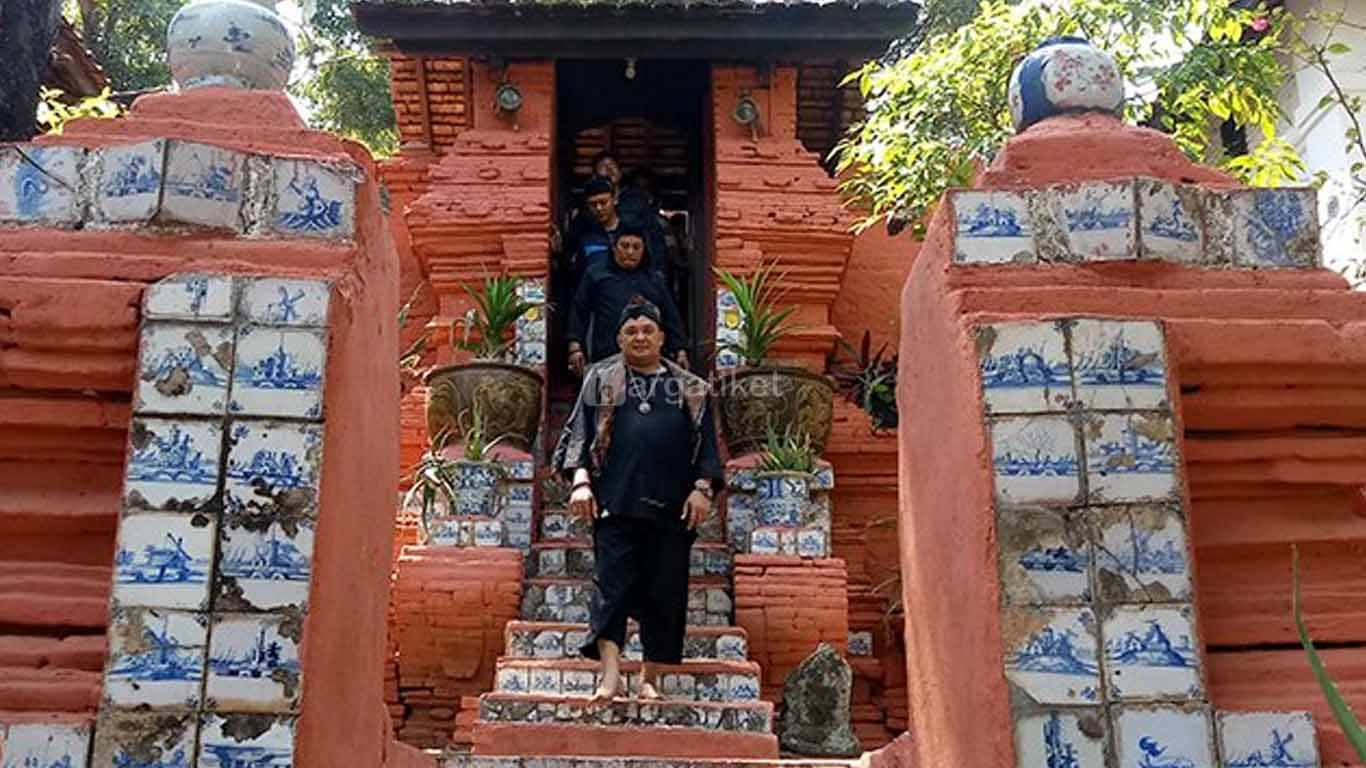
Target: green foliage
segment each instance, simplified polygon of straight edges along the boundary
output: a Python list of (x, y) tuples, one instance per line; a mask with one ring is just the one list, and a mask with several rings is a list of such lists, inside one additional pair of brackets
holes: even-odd
[(377, 156), (390, 156), (398, 150), (398, 131), (389, 89), (389, 65), (387, 59), (375, 56), (370, 50), (367, 39), (356, 28), (347, 0), (315, 0), (303, 4), (307, 24), (299, 41), (299, 54), (307, 63), (309, 76), (292, 85), (290, 91), (310, 103), (314, 126), (354, 139), (364, 144)]
[(78, 0), (73, 7), (68, 4), (70, 18), (78, 18), (84, 41), (110, 78), (112, 90), (116, 92), (149, 90), (169, 85), (171, 81), (165, 46), (167, 28), (172, 17), (184, 4), (184, 0)]
[(781, 435), (770, 427), (764, 445), (758, 466), (758, 471), (769, 472), (797, 472), (811, 474), (815, 472), (816, 453), (813, 447), (810, 435), (790, 427)]
[(1366, 731), (1330, 676), (1309, 635), (1301, 612), (1298, 555), (1297, 548), (1292, 545), (1292, 611), (1295, 625), (1301, 644), (1307, 655), (1312, 671), (1328, 702), (1335, 719), (1360, 760), (1366, 762)]
[(470, 461), (481, 462), (493, 460), (492, 452), (497, 446), (509, 438), (508, 434), (490, 437), (487, 432), (487, 426), (480, 403), (482, 392), (475, 391), (471, 408), (460, 414), (459, 420), (463, 441), (463, 458)]
[(495, 360), (507, 358), (513, 344), (505, 338), (513, 327), (516, 320), (537, 305), (524, 299), (517, 290), (521, 280), (515, 276), (504, 275), (485, 279), (482, 289), (476, 290), (467, 285), (461, 286), (476, 305), (463, 317), (455, 322), (464, 329), (458, 341), (455, 333), (451, 333), (451, 343), (456, 347), (473, 353), (476, 358)]
[(64, 94), (60, 89), (41, 88), (37, 110), (37, 122), (44, 131), (51, 134), (60, 134), (68, 121), (80, 118), (117, 118), (124, 110), (110, 99), (110, 92), (108, 87), (97, 96), (83, 98), (71, 104), (64, 100)]
[[(1012, 132), (1007, 95), (1009, 76), (1016, 63), (1047, 37), (1078, 34), (1114, 56), (1127, 83), (1126, 117), (1167, 130), (1192, 158), (1222, 165), (1247, 180), (1265, 184), (1286, 183), (1303, 169), (1297, 155), (1274, 135), (1281, 113), (1277, 97), (1286, 75), (1278, 54), (1285, 14), (1230, 9), (1221, 0), (1066, 0), (1062, 2), (983, 0), (974, 17), (960, 26), (931, 19), (917, 46), (887, 60), (872, 62), (850, 76), (866, 99), (867, 116), (837, 148), (840, 171), (852, 171), (842, 187), (848, 198), (866, 211), (862, 227), (889, 218), (917, 222), (949, 187), (969, 185), (979, 165), (987, 163)], [(1265, 138), (1247, 159), (1224, 158), (1215, 127), (1226, 119), (1261, 131)], [(935, 4), (961, 15), (972, 5), (964, 0), (942, 0)], [(1255, 43), (1244, 39), (1243, 29), (1266, 28)]]
[(865, 331), (860, 348), (856, 350), (843, 338), (837, 339), (837, 349), (829, 363), (828, 367), (839, 391), (869, 414), (872, 418), (874, 429), (896, 429), (899, 419), (896, 398), (898, 355), (886, 356), (886, 346), (881, 347), (875, 354), (871, 354), (871, 334)]
[(798, 328), (789, 321), (797, 307), (776, 308), (783, 293), (776, 283), (781, 283), (786, 274), (773, 275), (776, 263), (760, 266), (748, 279), (719, 268), (714, 269), (717, 279), (734, 295), (742, 324), (739, 343), (728, 342), (721, 345), (720, 349), (733, 351), (751, 366), (761, 365), (766, 359), (774, 343)]

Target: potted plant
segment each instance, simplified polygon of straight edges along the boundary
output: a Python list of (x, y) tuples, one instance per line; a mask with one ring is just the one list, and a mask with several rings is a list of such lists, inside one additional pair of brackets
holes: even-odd
[(530, 451), (541, 419), (543, 378), (537, 371), (515, 363), (513, 358), (515, 325), (518, 318), (542, 305), (525, 299), (519, 292), (520, 278), (504, 275), (486, 279), (479, 291), (462, 285), (476, 306), (451, 326), (450, 341), (452, 347), (472, 353), (471, 361), (430, 370), (424, 378), (428, 388), (426, 414), (428, 433), (434, 443), (443, 435), (459, 432), (458, 417), (478, 405), (488, 433), (502, 436), (521, 450)]
[(833, 416), (833, 386), (826, 378), (800, 367), (781, 366), (770, 363), (770, 354), (776, 342), (797, 329), (790, 319), (796, 307), (777, 308), (781, 293), (775, 284), (774, 265), (762, 266), (747, 278), (717, 268), (717, 279), (734, 296), (740, 324), (738, 341), (722, 343), (719, 348), (734, 352), (741, 361), (741, 367), (723, 377), (718, 386), (718, 402), (724, 436), (731, 455), (760, 451), (770, 428), (781, 434), (800, 433), (809, 438), (812, 450), (817, 456), (822, 452), (829, 435)]
[(871, 333), (865, 330), (860, 348), (856, 350), (843, 337), (837, 340), (838, 352), (829, 362), (829, 372), (834, 379), (838, 390), (850, 401), (858, 405), (871, 416), (873, 431), (897, 428), (898, 422), (896, 391), (898, 357), (895, 353), (885, 358), (887, 349), (885, 344), (875, 354), (871, 354)]
[(499, 487), (506, 475), (505, 467), (493, 456), (493, 449), (506, 440), (507, 434), (490, 438), (480, 407), (477, 405), (462, 414), (461, 446), (459, 458), (449, 458), (445, 449), (448, 432), (422, 457), (414, 471), (411, 486), (404, 500), (404, 508), (411, 508), (420, 499), (419, 522), (423, 543), (462, 543), (457, 524), (463, 519), (496, 517)]
[(804, 511), (809, 502), (811, 479), (815, 472), (816, 454), (813, 450), (810, 436), (802, 432), (790, 429), (782, 434), (769, 430), (755, 475), (756, 490), (755, 503), (757, 521), (760, 526), (796, 527), (801, 525)]

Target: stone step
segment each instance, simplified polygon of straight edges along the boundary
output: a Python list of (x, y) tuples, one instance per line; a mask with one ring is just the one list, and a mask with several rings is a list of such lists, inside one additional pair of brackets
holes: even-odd
[[(591, 541), (592, 522), (587, 519), (571, 514), (566, 507), (547, 505), (542, 507), (537, 524), (538, 542), (552, 542), (571, 541), (586, 542)], [(720, 513), (710, 516), (698, 530), (698, 543), (724, 543), (725, 533)]]
[[(554, 541), (542, 541), (534, 545), (527, 563), (527, 577), (591, 579), (594, 562), (594, 551), (591, 543), (585, 540), (565, 539)], [(720, 542), (696, 542), (691, 551), (690, 576), (694, 578), (714, 577), (729, 578), (732, 574), (732, 559), (729, 546)]]
[(576, 696), (521, 694), (494, 692), (480, 696), (480, 721), (485, 723), (578, 724), (609, 726), (632, 726), (640, 728), (683, 728), (697, 730), (768, 734), (773, 730), (773, 703), (764, 701), (710, 702), (670, 700), (644, 703), (633, 699), (621, 698), (597, 707), (588, 707), (586, 698)]
[[(589, 608), (592, 592), (592, 583), (587, 579), (549, 578), (528, 578), (524, 582), (521, 616), (525, 620), (575, 623), (586, 624), (589, 619)], [(729, 593), (730, 585), (727, 579), (707, 578), (690, 580), (687, 624), (703, 626), (727, 626), (732, 624), (733, 602)]]
[[(522, 621), (512, 621), (505, 626), (505, 658), (572, 658), (578, 656), (578, 648), (587, 632), (586, 624)], [(731, 626), (689, 626), (684, 641), (684, 659), (731, 661), (744, 661), (747, 657), (747, 634), (743, 628)], [(629, 625), (624, 657), (629, 660), (639, 661), (643, 651), (634, 622)]]
[[(701, 660), (661, 668), (660, 692), (671, 700), (712, 702), (755, 701), (760, 696), (760, 668), (755, 662), (721, 662)], [(590, 697), (596, 689), (599, 679), (597, 662), (585, 659), (517, 659), (501, 658), (497, 664), (495, 690), (499, 692), (559, 696)], [(628, 688), (634, 696), (639, 690), (641, 662), (628, 661), (622, 665)]]

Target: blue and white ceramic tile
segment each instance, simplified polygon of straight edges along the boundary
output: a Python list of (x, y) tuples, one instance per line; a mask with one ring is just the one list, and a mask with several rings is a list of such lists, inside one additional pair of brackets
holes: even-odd
[(1100, 680), (1096, 618), (1089, 609), (1012, 609), (1005, 614), (1005, 626), (1016, 628), (1013, 634), (1008, 633), (1005, 639), (1005, 672), (1007, 679), (1039, 704), (1096, 704), (1100, 702)]
[(874, 647), (873, 642), (873, 636), (871, 631), (863, 630), (861, 631), (851, 631), (848, 635), (848, 650), (850, 655), (855, 656), (872, 656)]
[(1103, 597), (1110, 603), (1133, 603), (1189, 601), (1191, 593), (1191, 579), (1188, 547), (1184, 521), (1175, 509), (1154, 505), (1105, 508), (1095, 511), (1099, 531), (1096, 564)]
[[(520, 482), (508, 482), (503, 485), (503, 492), (505, 496), (504, 509), (512, 506), (523, 507), (529, 507), (533, 500), (534, 490), (532, 484)], [(507, 463), (509, 476), (516, 475), (520, 477), (524, 472), (524, 465), (535, 467), (532, 462), (517, 461)]]
[(717, 658), (724, 661), (741, 661), (747, 659), (747, 644), (744, 636), (737, 634), (724, 634), (717, 637), (716, 644), (716, 650)]
[(1168, 401), (1167, 376), (1164, 340), (1161, 327), (1153, 321), (1115, 321), (1088, 319), (1077, 319), (1071, 328), (1073, 377), (1075, 381), (1077, 399), (1088, 409), (1132, 409), (1165, 407)]
[(274, 180), (276, 200), (272, 229), (277, 233), (285, 235), (330, 238), (349, 238), (353, 235), (355, 208), (355, 183), (351, 176), (314, 161), (275, 159)]
[(125, 508), (130, 511), (158, 511), (187, 513), (199, 511), (216, 496), (223, 436), (221, 423), (214, 421), (198, 421), (149, 418), (134, 418), (130, 432), (130, 445), (124, 482)]
[(1220, 712), (1217, 716), (1218, 739), (1223, 768), (1318, 768), (1321, 764), (1313, 718), (1309, 712)]
[(1090, 574), (1093, 557), (1086, 524), (1075, 515), (1047, 510), (1004, 511), (998, 518), (998, 542), (1002, 595), (1006, 602), (1016, 605), (1047, 605), (1085, 603), (1091, 599)]
[[(293, 718), (275, 718), (263, 732), (260, 727), (266, 724), (258, 717), (250, 719), (250, 727), (243, 728), (235, 721), (248, 715), (209, 715), (204, 718), (200, 736), (198, 768), (293, 768), (294, 730)], [(256, 735), (242, 738), (247, 733)]]
[(565, 654), (564, 632), (547, 630), (537, 633), (533, 641), (534, 654), (535, 658), (556, 658)]
[(304, 418), (321, 419), (326, 355), (325, 331), (310, 329), (287, 329), (259, 326), (244, 326), (239, 329), (229, 411), (242, 415)]
[(225, 472), (225, 515), (248, 515), (279, 519), (315, 515), (323, 433), (319, 425), (263, 421), (234, 421), (229, 428), (230, 446)]
[(1202, 697), (1201, 647), (1195, 632), (1191, 609), (1187, 607), (1116, 607), (1105, 622), (1102, 631), (1105, 647), (1104, 662), (1110, 700), (1172, 700), (1195, 699)]
[(693, 699), (695, 695), (695, 683), (694, 676), (690, 674), (666, 674), (661, 676), (661, 693), (668, 697), (688, 699)]
[(732, 569), (732, 560), (729, 550), (706, 550), (704, 566), (705, 575), (714, 576), (730, 576)]
[(454, 547), (460, 545), (460, 524), (458, 520), (452, 517), (442, 517), (430, 520), (426, 525), (424, 544), (431, 546)]
[(103, 220), (112, 223), (146, 222), (156, 215), (161, 200), (166, 148), (166, 139), (156, 139), (138, 143), (105, 147), (96, 151), (100, 160), (100, 171), (95, 193), (96, 208)]
[(1208, 712), (1200, 708), (1158, 707), (1141, 707), (1127, 706), (1116, 709), (1112, 715), (1116, 750), (1120, 766), (1139, 768), (1150, 766), (1179, 766), (1183, 768), (1216, 768), (1210, 718)]
[(578, 590), (574, 584), (559, 583), (547, 585), (545, 589), (545, 600), (546, 604), (556, 606), (562, 606), (574, 603), (577, 596)]
[(207, 641), (207, 619), (205, 615), (182, 611), (118, 607), (112, 613), (109, 635), (109, 656), (105, 672), (103, 694), (106, 701), (120, 707), (136, 707), (193, 709), (199, 706), (206, 659)]
[(1135, 207), (1135, 191), (1133, 182), (1089, 182), (1070, 187), (1058, 188), (1056, 192), (1062, 223), (1067, 233), (1070, 252), (1082, 261), (1132, 260), (1136, 258), (1137, 225)]
[(217, 146), (172, 140), (167, 154), (164, 189), (161, 205), (161, 217), (167, 220), (240, 232), (245, 228), (241, 211), (245, 198), (246, 158), (244, 154)]
[[(515, 480), (528, 481), (533, 480), (535, 469), (534, 461), (527, 459), (504, 462), (509, 476)], [(525, 498), (530, 501), (530, 496)]]
[(709, 614), (720, 615), (724, 615), (729, 614), (733, 607), (733, 603), (725, 588), (708, 588), (706, 591), (705, 606), (706, 610)]
[(757, 471), (752, 469), (740, 469), (729, 473), (727, 480), (727, 486), (733, 490), (743, 491), (747, 493), (753, 493), (757, 490), (757, 485), (756, 481)]
[(80, 148), (55, 146), (44, 147), (31, 144), (21, 144), (0, 149), (0, 220), (29, 224), (70, 225), (82, 220), (78, 194), (81, 163), (86, 151)]
[(777, 529), (769, 528), (756, 528), (751, 532), (748, 550), (750, 554), (771, 555), (779, 554), (781, 547), (780, 533)]
[(562, 675), (562, 681), (561, 690), (564, 695), (585, 697), (593, 695), (596, 689), (596, 675), (590, 670), (563, 670)]
[(1106, 768), (1105, 753), (1105, 718), (1098, 709), (1070, 709), (1046, 712), (1021, 718), (1016, 722), (1015, 737), (1017, 764), (1020, 768)]
[(298, 645), (303, 624), (297, 616), (270, 614), (221, 614), (215, 616), (211, 631), (207, 680), (205, 695), (210, 710), (221, 712), (289, 712), (297, 705), (301, 687), (302, 669)]
[(515, 322), (518, 341), (546, 342), (546, 334), (545, 313), (542, 304), (544, 298), (537, 300), (536, 304), (528, 309)]
[(759, 524), (769, 526), (796, 526), (801, 524), (803, 512), (810, 498), (808, 476), (794, 473), (757, 473), (756, 481), (755, 505)]
[(559, 695), (561, 691), (561, 670), (552, 668), (530, 668), (530, 693), (542, 695)]
[(545, 283), (542, 279), (526, 278), (519, 281), (516, 291), (519, 296), (530, 303), (544, 303), (547, 299)]
[(628, 660), (637, 661), (642, 660), (644, 651), (639, 632), (629, 632), (623, 653)]
[(798, 551), (796, 530), (788, 528), (779, 528), (779, 553), (785, 555), (797, 555)]
[[(137, 713), (110, 708), (102, 711), (96, 724), (91, 768), (196, 768), (195, 754), (197, 717), (192, 713), (175, 713), (165, 712)], [(155, 733), (157, 737), (148, 748), (147, 733)]]
[(1189, 265), (1199, 265), (1205, 262), (1201, 217), (1203, 212), (1198, 188), (1150, 179), (1142, 179), (1137, 182), (1138, 192), (1140, 255), (1145, 259), (1166, 261)]
[(149, 319), (164, 319), (194, 321), (228, 321), (232, 314), (233, 280), (227, 276), (200, 274), (178, 274), (163, 279), (147, 288), (143, 303), (143, 315)]
[[(727, 543), (737, 552), (745, 552), (750, 551), (750, 536), (756, 526), (752, 504), (752, 497), (732, 492), (727, 497), (727, 510), (725, 516), (726, 531), (725, 535)], [(736, 501), (743, 498), (747, 502), (737, 506)]]
[(227, 514), (220, 527), (218, 580), (220, 596), (218, 606), (230, 593), (234, 602), (241, 601), (233, 610), (271, 610), (289, 606), (305, 608), (308, 602), (315, 532), (311, 520), (303, 520), (293, 527), (293, 536), (278, 522), (272, 522), (261, 531), (259, 525), (251, 526), (255, 531), (239, 523), (247, 522)]
[(817, 461), (817, 466), (810, 482), (810, 486), (812, 490), (821, 490), (825, 491), (832, 490), (835, 486), (835, 476), (833, 466), (823, 460)]
[(145, 323), (140, 338), (139, 373), (134, 402), (134, 411), (144, 413), (223, 415), (228, 397), (229, 373), (233, 358), (233, 332), (231, 327), (199, 324), (159, 323)]
[(0, 724), (0, 765), (4, 768), (86, 768), (89, 764), (92, 731), (88, 725), (65, 723), (17, 723), (5, 727)]
[(330, 303), (331, 285), (325, 281), (279, 278), (258, 278), (245, 283), (241, 293), (240, 308), (243, 319), (259, 325), (286, 326), (326, 326)]
[(542, 514), (540, 527), (542, 538), (549, 540), (563, 540), (571, 537), (571, 529), (566, 515), (558, 514)]
[(504, 545), (504, 531), (502, 522), (493, 520), (475, 521), (474, 526), (474, 545), (478, 547), (499, 547)]
[(1089, 494), (1093, 503), (1162, 500), (1175, 497), (1177, 493), (1175, 468), (1177, 461), (1174, 424), (1170, 415), (1156, 411), (1112, 414), (1088, 414), (1084, 434)]
[(566, 552), (562, 549), (544, 549), (534, 553), (536, 560), (536, 575), (540, 577), (562, 577), (566, 575)]
[(806, 558), (825, 558), (827, 553), (827, 536), (825, 531), (817, 528), (804, 528), (797, 532), (797, 549), (800, 556)]
[(727, 699), (735, 701), (749, 701), (758, 700), (761, 694), (759, 681), (756, 676), (744, 674), (730, 675)]
[(1311, 189), (1282, 188), (1278, 189), (1249, 189), (1211, 194), (1206, 197), (1216, 248), (1232, 258), (1226, 259), (1238, 268), (1310, 268), (1318, 266), (1321, 260), (1320, 235), (1315, 191)]
[(200, 609), (206, 607), (216, 525), (210, 516), (150, 513), (124, 517), (120, 522), (115, 559), (113, 599), (123, 607), (139, 606), (169, 608)]
[(956, 233), (954, 262), (960, 264), (1029, 264), (1037, 261), (1033, 237), (1033, 227), (1027, 198), (1023, 192), (993, 191), (958, 191), (951, 194), (956, 223)]
[(998, 502), (1005, 504), (1072, 503), (1080, 493), (1080, 471), (1074, 427), (1066, 416), (997, 417), (991, 421), (991, 432), (996, 495)]
[(515, 354), (516, 360), (519, 365), (534, 367), (544, 365), (548, 357), (545, 342), (524, 342), (519, 340), (515, 346)]
[(519, 528), (508, 527), (506, 531), (506, 546), (513, 548), (519, 549), (525, 552), (530, 550), (531, 544), (531, 535), (529, 526), (525, 527)]
[(1055, 322), (1029, 322), (979, 326), (976, 331), (978, 359), (986, 411), (993, 414), (1057, 412), (1065, 410), (1072, 396), (1072, 378), (1063, 330)]

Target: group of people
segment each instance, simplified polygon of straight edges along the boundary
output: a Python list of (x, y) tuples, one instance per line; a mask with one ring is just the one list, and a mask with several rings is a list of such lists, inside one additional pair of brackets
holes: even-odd
[(626, 694), (620, 665), (629, 619), (636, 619), (645, 657), (637, 695), (644, 700), (661, 699), (661, 666), (681, 663), (686, 627), (690, 550), (720, 488), (722, 470), (707, 381), (689, 372), (688, 339), (664, 274), (667, 245), (653, 198), (644, 186), (620, 187), (620, 167), (609, 154), (594, 161), (595, 174), (586, 187), (584, 211), (563, 241), (555, 237), (563, 283), (574, 286), (566, 331), (569, 368), (583, 380), (577, 401), (556, 446), (552, 464), (571, 484), (570, 511), (593, 521), (594, 572), (589, 631), (579, 652), (603, 665), (592, 703), (599, 705)]

